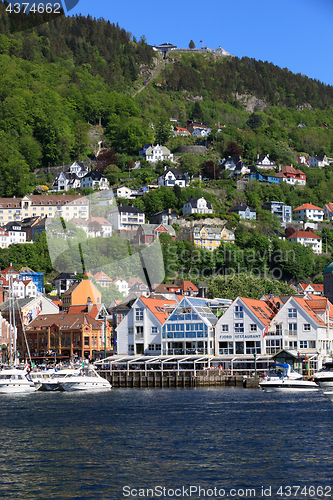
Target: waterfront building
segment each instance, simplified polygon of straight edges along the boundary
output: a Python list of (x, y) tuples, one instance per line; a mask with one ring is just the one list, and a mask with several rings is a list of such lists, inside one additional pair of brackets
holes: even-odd
[(219, 318), (233, 301), (225, 299), (210, 299), (194, 297), (184, 297), (179, 304), (165, 321), (162, 327), (162, 354), (167, 355), (200, 354), (215, 354), (214, 336), (215, 332), (215, 326)]
[(153, 298), (139, 297), (135, 301), (116, 329), (117, 341), (117, 354), (140, 354), (161, 355), (161, 329), (171, 312), (177, 304), (177, 302), (164, 299), (157, 299)]
[(87, 279), (83, 279), (81, 282), (77, 282), (72, 284), (66, 291), (63, 295), (63, 308), (66, 312), (69, 308), (74, 305), (83, 305), (91, 303), (94, 304), (101, 304), (101, 294), (97, 287), (93, 284), (91, 280)]
[(79, 358), (83, 357), (87, 358), (94, 359), (104, 356), (104, 335), (106, 335), (106, 341), (107, 355), (111, 355), (113, 352), (111, 348), (112, 344), (112, 327), (107, 320), (106, 325), (106, 330), (104, 330), (103, 321), (99, 321), (87, 313), (76, 313), (72, 314), (64, 312), (59, 314), (39, 315), (26, 329), (26, 334), (30, 350), (33, 355), (44, 356), (56, 352), (56, 354), (69, 357), (77, 356)]

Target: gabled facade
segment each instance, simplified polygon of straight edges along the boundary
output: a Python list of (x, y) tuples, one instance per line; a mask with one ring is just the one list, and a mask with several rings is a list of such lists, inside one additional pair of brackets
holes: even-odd
[(213, 354), (215, 350), (214, 341), (214, 329), (219, 317), (227, 308), (231, 302), (230, 300), (216, 299), (212, 300), (204, 298), (192, 297), (184, 297), (165, 322), (162, 328), (162, 354), (167, 355), (204, 354), (202, 355)]
[(134, 199), (137, 197), (135, 196), (134, 195), (135, 191), (125, 186), (120, 186), (122, 187), (115, 188), (113, 191), (114, 196), (125, 199)]
[(256, 211), (252, 208), (246, 205), (238, 204), (228, 210), (231, 213), (235, 213), (239, 215), (241, 219), (251, 220), (255, 220), (256, 218)]
[(306, 203), (294, 209), (293, 212), (297, 220), (306, 221), (304, 220), (319, 222), (323, 221), (324, 215), (324, 210), (319, 207), (313, 205), (309, 203)]
[(233, 243), (235, 242), (235, 237), (233, 232), (224, 228), (220, 227), (202, 226), (204, 227), (196, 226), (192, 227), (187, 234), (187, 240), (194, 244), (196, 246), (200, 248), (205, 248), (212, 251), (219, 247), (222, 241)]
[(127, 281), (122, 278), (116, 278), (113, 282), (113, 284), (119, 289), (117, 290), (125, 296), (123, 297), (127, 297), (128, 295), (129, 289)]
[(323, 296), (324, 294), (324, 286), (323, 284), (319, 284), (309, 283), (310, 284), (303, 283), (299, 283), (297, 287), (298, 292), (304, 294), (310, 294), (314, 295)]
[(211, 129), (209, 128), (199, 128), (199, 127), (194, 129), (191, 135), (194, 137), (206, 137), (211, 133)]
[(0, 227), (0, 247), (3, 248), (8, 248), (8, 247), (10, 244), (10, 239), (9, 235), (6, 231), (6, 230)]
[(94, 189), (105, 190), (109, 189), (109, 183), (106, 177), (102, 175), (99, 171), (95, 170), (91, 170), (91, 171), (84, 175), (81, 179), (81, 188), (89, 187), (90, 188)]
[(299, 185), (306, 185), (306, 175), (301, 170), (297, 169), (295, 169), (292, 165), (290, 166), (282, 166), (278, 173), (277, 173), (275, 177), (279, 179), (279, 182), (285, 182), (288, 184), (292, 185), (296, 185), (296, 183)]
[(276, 163), (272, 160), (270, 158), (268, 154), (266, 155), (257, 155), (257, 159), (255, 162), (256, 167), (258, 168), (268, 170), (277, 168), (276, 167)]
[(202, 197), (198, 199), (191, 196), (191, 197), (183, 206), (183, 215), (184, 217), (187, 213), (189, 215), (194, 213), (207, 214), (212, 214), (213, 212), (212, 205), (208, 202), (206, 201), (204, 197)]
[(97, 287), (93, 284), (91, 280), (87, 279), (83, 279), (80, 283), (74, 283), (63, 295), (63, 308), (66, 312), (71, 306), (76, 305), (97, 304), (101, 304), (101, 294)]
[(333, 203), (330, 202), (330, 203), (324, 205), (323, 210), (324, 213), (323, 218), (326, 219), (333, 220)]
[(176, 212), (171, 211), (171, 209), (167, 210), (164, 210), (151, 215), (149, 219), (150, 224), (166, 224), (170, 225), (176, 221), (178, 217), (178, 213)]
[(314, 155), (310, 158), (309, 163), (309, 165), (313, 167), (320, 166), (318, 167), (323, 167), (327, 165), (329, 165), (329, 163), (328, 159), (326, 155)]
[(164, 146), (158, 144), (155, 146), (151, 146), (149, 147), (145, 150), (146, 160), (152, 163), (156, 163), (158, 161), (168, 160), (173, 161), (173, 155), (170, 151), (169, 149)]
[(110, 288), (113, 283), (113, 281), (107, 274), (102, 271), (100, 271), (94, 275), (94, 278), (97, 284), (98, 284), (103, 288)]
[(185, 187), (189, 185), (190, 181), (188, 174), (185, 174), (179, 171), (178, 169), (174, 168), (167, 168), (166, 166), (165, 172), (164, 170), (163, 174), (158, 177), (158, 185), (161, 186), (172, 187), (175, 185), (177, 185), (181, 187)]
[[(273, 311), (264, 300), (255, 300), (241, 297), (237, 297), (224, 314), (218, 320), (215, 327), (215, 355), (257, 355), (266, 353), (266, 344), (264, 335), (264, 331), (269, 328), (270, 322), (274, 315)], [(274, 342), (268, 342), (270, 353), (277, 352), (282, 346), (282, 338), (276, 339), (274, 335)]]
[(163, 233), (168, 233), (175, 240), (175, 232), (172, 226), (165, 224), (143, 224), (140, 225), (134, 238), (134, 242), (138, 244), (143, 244), (148, 245), (150, 244)]
[(166, 320), (169, 316), (170, 311), (176, 306), (177, 302), (164, 299), (154, 299), (143, 297), (138, 297), (125, 317), (122, 320), (116, 329), (117, 339), (117, 354), (140, 354), (161, 355), (161, 329)]
[(333, 311), (333, 306), (329, 303), (327, 299), (311, 300), (307, 300), (297, 297), (290, 297), (289, 299), (275, 316), (272, 322), (272, 327), (283, 336), (283, 348), (304, 352), (320, 352), (325, 355), (327, 355), (332, 352), (333, 329), (332, 324), (332, 314), (329, 310)]

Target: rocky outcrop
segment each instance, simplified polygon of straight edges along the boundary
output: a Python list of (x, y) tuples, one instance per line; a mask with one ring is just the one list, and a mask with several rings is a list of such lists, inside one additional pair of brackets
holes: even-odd
[(235, 99), (241, 102), (243, 106), (246, 111), (252, 113), (256, 110), (260, 111), (264, 111), (265, 107), (266, 107), (266, 103), (264, 99), (260, 99), (254, 96), (252, 96), (248, 94), (239, 94), (236, 92), (233, 96)]

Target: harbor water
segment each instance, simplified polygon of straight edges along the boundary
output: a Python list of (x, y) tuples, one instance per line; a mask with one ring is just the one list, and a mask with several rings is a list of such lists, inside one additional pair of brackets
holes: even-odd
[(246, 389), (234, 387), (212, 388), (154, 389), (113, 389), (107, 392), (93, 393), (37, 393), (22, 395), (0, 395), (1, 439), (0, 471), (1, 475), (1, 498), (17, 500), (37, 499), (78, 500), (119, 500), (125, 498), (303, 498), (333, 498), (333, 470), (332, 451), (333, 429), (333, 406), (320, 391), (313, 393), (265, 393), (257, 389)]

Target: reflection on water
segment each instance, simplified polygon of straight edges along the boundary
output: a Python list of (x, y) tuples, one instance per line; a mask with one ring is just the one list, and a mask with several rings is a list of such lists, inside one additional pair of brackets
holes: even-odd
[(258, 390), (230, 388), (210, 389), (139, 389), (116, 389), (98, 394), (38, 393), (21, 396), (0, 395), (1, 435), (0, 471), (1, 475), (1, 498), (20, 499), (82, 499), (103, 500), (124, 498), (122, 487), (127, 485), (133, 488), (153, 488), (157, 485), (173, 488), (195, 484), (205, 488), (221, 487), (226, 488), (254, 487), (259, 492), (260, 486), (299, 485), (329, 485), (333, 474), (331, 444), (333, 436), (333, 405), (320, 392), (308, 394), (267, 394)]

